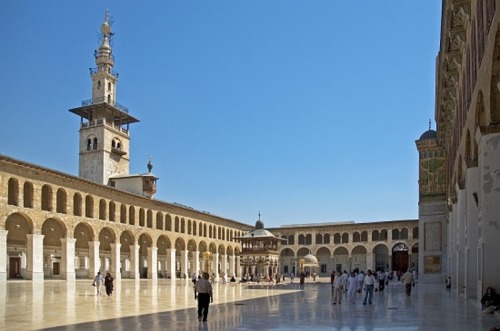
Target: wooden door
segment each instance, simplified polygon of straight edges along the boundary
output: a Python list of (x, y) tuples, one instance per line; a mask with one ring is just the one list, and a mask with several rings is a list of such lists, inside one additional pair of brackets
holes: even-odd
[(19, 277), (21, 274), (21, 270), (20, 272), (21, 266), (21, 258), (19, 257), (10, 257), (9, 260), (9, 278), (11, 279), (15, 279)]

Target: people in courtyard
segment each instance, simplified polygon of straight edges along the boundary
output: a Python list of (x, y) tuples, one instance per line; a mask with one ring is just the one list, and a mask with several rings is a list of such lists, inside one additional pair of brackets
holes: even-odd
[(448, 276), (446, 279), (445, 284), (446, 282), (446, 287), (447, 289), (451, 289), (452, 284), (451, 277), (452, 276)]
[(109, 272), (107, 272), (104, 280), (104, 284), (107, 296), (111, 296), (113, 291), (114, 287), (113, 283), (114, 279)]
[(366, 274), (364, 278), (364, 282), (365, 296), (363, 302), (364, 305), (368, 304), (366, 303), (372, 304), (372, 300), (375, 282), (376, 282), (374, 275), (372, 273), (371, 269), (368, 269)]
[(382, 292), (384, 291), (385, 287), (386, 278), (386, 274), (383, 270), (379, 270), (377, 277), (379, 285), (379, 291)]
[(500, 305), (500, 300), (499, 296), (496, 292), (492, 287), (488, 287), (486, 290), (485, 294), (482, 296), (481, 301), (482, 309), (483, 313), (491, 314), (495, 313), (493, 312), (498, 309)]
[(203, 272), (201, 280), (197, 281), (194, 287), (194, 292), (195, 300), (198, 300), (198, 307), (197, 314), (199, 322), (206, 322), (207, 320), (209, 308), (209, 304), (213, 302), (213, 296), (212, 285), (209, 280), (210, 275), (206, 272)]
[(348, 279), (347, 288), (347, 292), (348, 304), (355, 304), (357, 291), (358, 284), (356, 274), (353, 270), (350, 276)]
[(332, 304), (341, 304), (343, 289), (343, 282), (342, 273), (339, 271), (337, 271), (337, 274), (334, 280), (333, 287), (333, 295)]
[(94, 280), (93, 284), (96, 288), (97, 294), (99, 297), (101, 294), (101, 288), (104, 282), (104, 279), (100, 272), (98, 272), (94, 278)]
[(414, 276), (411, 270), (408, 269), (408, 271), (402, 275), (401, 280), (405, 285), (405, 289), (407, 296), (410, 296), (411, 294), (412, 286), (414, 286), (414, 280), (415, 282)]
[(358, 282), (357, 292), (360, 293), (362, 292), (364, 280), (365, 275), (363, 271), (361, 271), (357, 276), (357, 284)]

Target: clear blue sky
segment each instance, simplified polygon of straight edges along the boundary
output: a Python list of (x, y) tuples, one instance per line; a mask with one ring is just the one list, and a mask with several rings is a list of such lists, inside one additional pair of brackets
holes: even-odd
[(0, 92), (0, 153), (12, 157), (74, 175), (78, 175), (78, 141), (79, 117), (67, 111), (91, 97), (91, 82), (88, 68), (95, 67), (93, 52), (98, 46), (98, 33), (107, 7), (113, 20), (115, 69), (120, 74), (116, 99), (142, 121), (131, 126), (131, 173), (145, 173), (149, 155), (153, 157), (153, 173), (160, 178), (155, 199), (179, 203), (253, 225), (260, 210), (266, 228), (288, 224), (346, 221), (364, 222), (418, 218), (418, 155), (414, 142), (428, 127), (428, 121), (434, 113), (435, 60), (439, 47), (441, 1), (432, 0), (296, 1), (292, 0), (254, 1), (101, 1), (61, 0), (45, 1), (1, 0), (0, 5)]

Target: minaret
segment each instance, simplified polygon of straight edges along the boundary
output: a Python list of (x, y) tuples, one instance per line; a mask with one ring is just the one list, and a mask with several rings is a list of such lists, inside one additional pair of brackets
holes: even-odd
[(418, 254), (419, 260), (419, 281), (423, 283), (431, 283), (442, 282), (446, 274), (447, 250), (447, 217), (448, 211), (446, 195), (447, 190), (446, 169), (445, 152), (442, 146), (439, 144), (436, 131), (432, 130), (429, 122), (429, 130), (423, 133), (416, 142), (416, 144), (419, 154), (419, 207), (418, 211), (419, 215), (419, 250)]
[(108, 11), (106, 11), (103, 24), (101, 26), (101, 42), (98, 50), (93, 51), (97, 67), (89, 69), (92, 82), (92, 99), (83, 101), (81, 107), (70, 109), (69, 111), (80, 116), (81, 120), (79, 140), (79, 177), (101, 184), (108, 185), (110, 175), (125, 176), (129, 174), (129, 155), (130, 145), (129, 124), (140, 121), (130, 115), (128, 109), (116, 102), (116, 84), (118, 80), (118, 74), (113, 71), (114, 59), (110, 42), (113, 35), (109, 21)]

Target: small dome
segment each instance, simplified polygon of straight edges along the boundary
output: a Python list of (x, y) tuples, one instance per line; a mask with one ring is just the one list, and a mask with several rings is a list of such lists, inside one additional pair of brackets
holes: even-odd
[(420, 136), (419, 140), (434, 139), (438, 138), (437, 137), (437, 134), (435, 130), (429, 129), (429, 130), (425, 132)]
[(304, 258), (303, 258), (305, 262), (306, 263), (310, 263), (308, 264), (314, 263), (318, 263), (318, 262), (317, 258), (313, 255), (311, 254), (307, 254), (309, 255), (304, 256)]
[(256, 222), (255, 227), (257, 229), (264, 229), (264, 224), (260, 219)]

